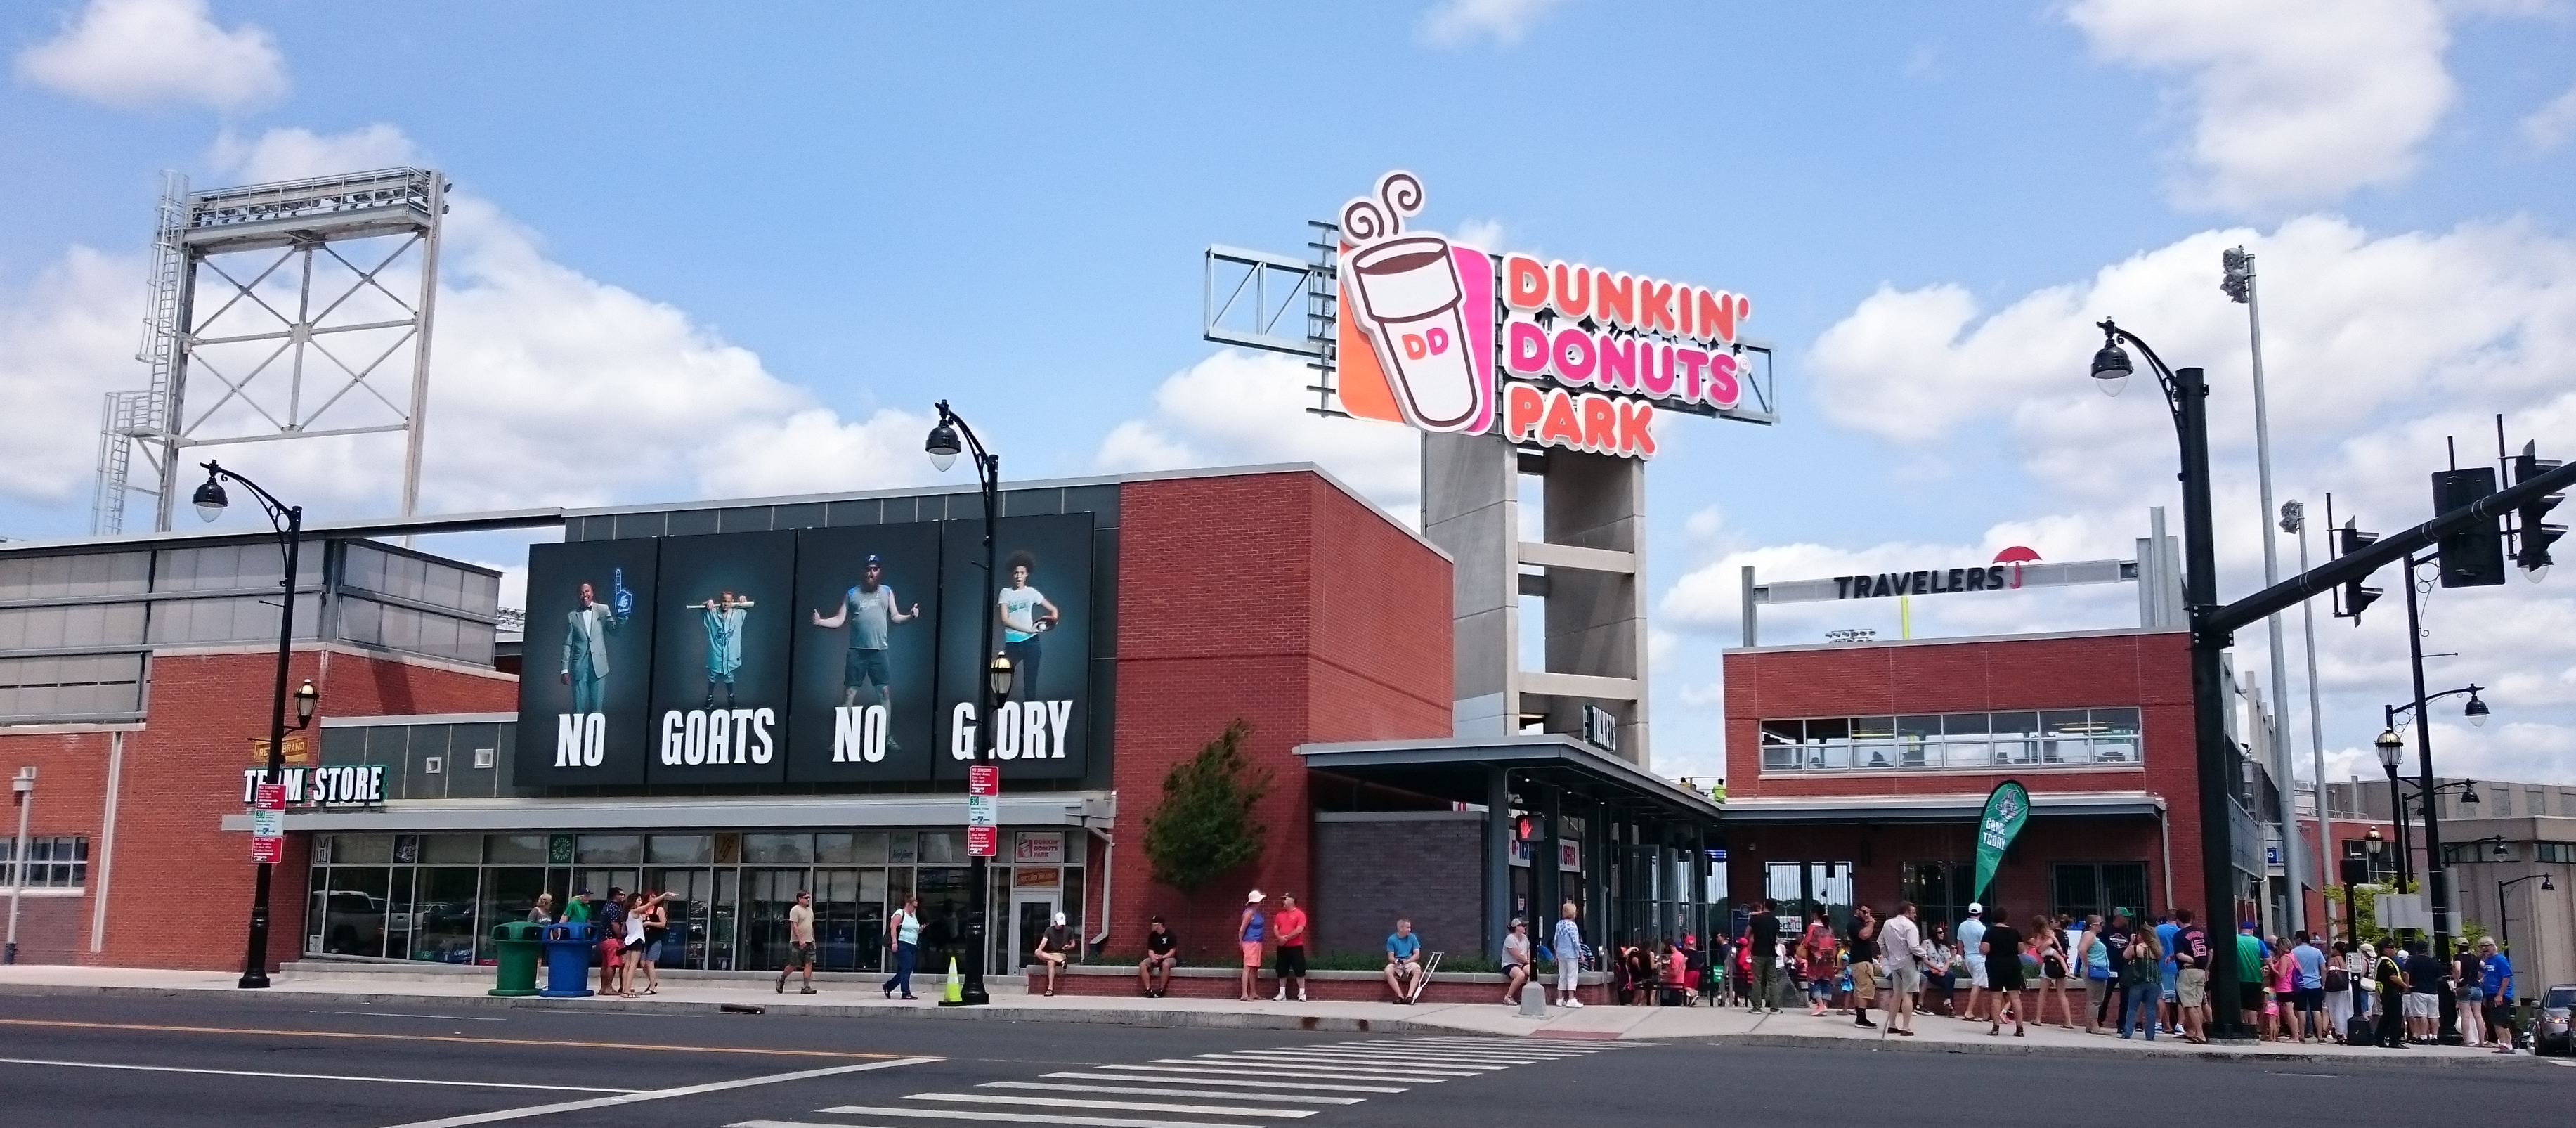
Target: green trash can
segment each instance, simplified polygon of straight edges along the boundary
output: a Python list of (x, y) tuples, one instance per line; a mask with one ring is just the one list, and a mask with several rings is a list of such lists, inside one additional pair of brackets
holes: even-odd
[(532, 996), (538, 993), (535, 979), (541, 947), (543, 926), (525, 921), (513, 921), (500, 924), (491, 931), (497, 952), (497, 983), (487, 994), (494, 996)]

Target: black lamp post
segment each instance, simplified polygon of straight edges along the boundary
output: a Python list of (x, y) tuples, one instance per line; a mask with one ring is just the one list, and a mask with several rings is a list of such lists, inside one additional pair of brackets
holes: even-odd
[[(2091, 374), (2105, 394), (2117, 396), (2134, 370), (2123, 344), (2135, 345), (2150, 363), (2168, 407), (2178, 438), (2184, 521), (2185, 597), (2192, 632), (2191, 655), (2198, 801), (2204, 892), (2205, 930), (2213, 947), (2208, 992), (2216, 1000), (2236, 999), (2238, 974), (2233, 948), (2238, 910), (2232, 836), (2238, 755), (2225, 730), (2225, 680), (2220, 656), (2230, 640), (2227, 632), (2208, 629), (2207, 619), (2217, 608), (2206, 414), (2207, 385), (2200, 367), (2169, 368), (2146, 342), (2107, 319), (2098, 324), (2106, 339), (2091, 363)], [(2234, 1007), (2213, 1007), (2210, 1037), (2250, 1038)]]
[[(962, 452), (972, 456), (980, 482), (985, 515), (983, 534), (986, 576), (978, 647), (992, 644), (997, 603), (992, 593), (998, 576), (997, 530), (1000, 513), (998, 456), (987, 451), (969, 425), (943, 400), (936, 404), (939, 417), (924, 446), (935, 469), (945, 472)], [(968, 947), (958, 1005), (977, 1006), (990, 1004), (984, 977), (986, 959), (989, 869), (987, 856), (978, 853), (970, 858), (969, 903), (965, 924)], [(994, 762), (995, 723), (1000, 705), (1012, 688), (1015, 672), (1008, 658), (997, 652), (987, 668), (987, 696), (980, 711), (984, 762)]]
[[(2358, 930), (2358, 903), (2355, 895), (2354, 866), (2348, 861), (2344, 869), (2345, 915), (2347, 926), (2347, 940), (2357, 950), (2362, 942)], [(2365, 857), (2361, 862), (2361, 876), (2367, 878), (2386, 847), (2386, 840), (2376, 826), (2368, 827), (2365, 837)]]
[(2394, 730), (2393, 708), (2389, 713), (2389, 723), (2374, 741), (2374, 748), (2389, 780), (2391, 818), (2397, 830), (2397, 850), (2398, 890), (2402, 891), (2411, 880), (2411, 848), (2408, 844), (2407, 817), (2399, 787), (2398, 771), (2405, 740)]
[(2551, 875), (2542, 873), (2497, 882), (2499, 929), (2503, 951), (2509, 964), (2514, 956), (2510, 938), (2509, 907), (2505, 900), (2506, 892), (2511, 886), (2534, 880), (2540, 880), (2542, 891), (2553, 891), (2555, 887)]
[[(278, 650), (267, 759), (257, 783), (277, 783), (282, 770), (294, 615), (295, 586), (300, 562), (301, 507), (286, 505), (256, 483), (211, 461), (202, 464), (209, 477), (194, 493), (191, 502), (203, 521), (213, 522), (226, 508), (229, 500), (222, 483), (228, 480), (247, 488), (259, 503), (280, 539), (284, 568)], [(247, 989), (268, 988), (267, 953), (274, 863), (261, 862), (257, 865), (244, 968), (236, 986)], [(308, 725), (318, 704), (319, 693), (308, 679), (293, 694), (298, 730)]]

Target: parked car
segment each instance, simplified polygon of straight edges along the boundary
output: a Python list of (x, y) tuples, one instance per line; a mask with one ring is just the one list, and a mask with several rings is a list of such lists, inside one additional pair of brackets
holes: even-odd
[(2536, 1053), (2543, 1056), (2568, 1053), (2576, 1049), (2576, 1017), (2571, 1017), (2571, 1012), (2576, 1012), (2576, 984), (2557, 984), (2548, 988), (2542, 999), (2540, 1011), (2533, 1032), (2533, 1046)]

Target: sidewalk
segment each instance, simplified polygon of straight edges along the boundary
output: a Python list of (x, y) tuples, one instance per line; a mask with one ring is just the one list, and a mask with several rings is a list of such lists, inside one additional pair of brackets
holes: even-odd
[[(492, 969), (417, 965), (341, 965), (318, 971), (288, 967), (261, 996), (353, 1005), (381, 1004), (683, 1012), (708, 1012), (727, 1005), (759, 1007), (766, 1013), (881, 1018), (1086, 1023), (1166, 1027), (1501, 1035), (1580, 1040), (1688, 1042), (1717, 1046), (1775, 1046), (1862, 1051), (1965, 1053), (2066, 1057), (2117, 1056), (2260, 1062), (2472, 1067), (2533, 1065), (2535, 1059), (2456, 1047), (2417, 1047), (2402, 1051), (2267, 1043), (2198, 1047), (2173, 1038), (2150, 1043), (2034, 1025), (2024, 1038), (1986, 1036), (1984, 1025), (1936, 1016), (1916, 1016), (1917, 1037), (1902, 1038), (1855, 1026), (1849, 1016), (1810, 1017), (1801, 1010), (1762, 1016), (1741, 1009), (1618, 1007), (1552, 1008), (1547, 1019), (1524, 1018), (1501, 1004), (1399, 1005), (1372, 1002), (1246, 1003), (1216, 999), (1122, 999), (1075, 996), (1042, 997), (998, 990), (983, 1008), (942, 1008), (933, 1004), (945, 979), (917, 976), (918, 1003), (884, 1000), (872, 975), (817, 976), (818, 995), (777, 994), (765, 980), (670, 980), (652, 997), (556, 999), (488, 996)], [(40, 965), (0, 967), (0, 996), (105, 995), (243, 997), (234, 973)]]

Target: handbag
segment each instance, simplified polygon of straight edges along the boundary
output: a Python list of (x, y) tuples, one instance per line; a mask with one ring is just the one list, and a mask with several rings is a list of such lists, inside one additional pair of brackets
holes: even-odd
[(2324, 976), (2324, 989), (2331, 992), (2347, 991), (2351, 987), (2349, 973), (2339, 965), (2328, 969)]

